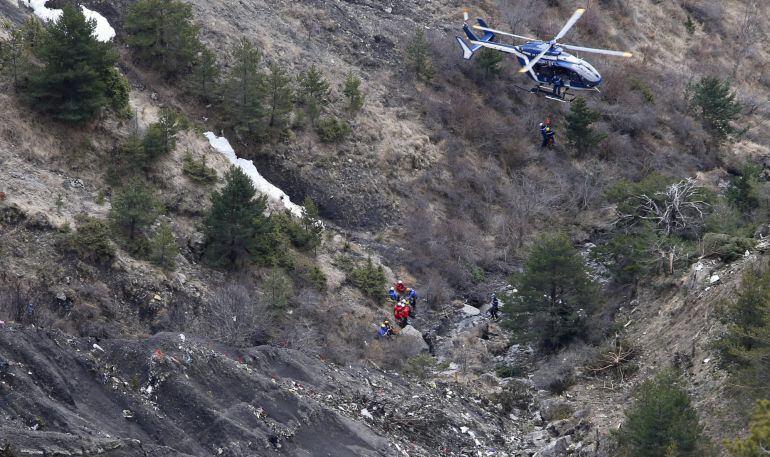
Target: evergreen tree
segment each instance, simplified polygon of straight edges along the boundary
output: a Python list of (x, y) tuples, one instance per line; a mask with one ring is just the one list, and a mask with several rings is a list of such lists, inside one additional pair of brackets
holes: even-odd
[(117, 55), (112, 49), (110, 44), (98, 42), (93, 36), (95, 22), (86, 20), (81, 10), (66, 3), (59, 19), (49, 26), (36, 54), (45, 67), (31, 77), (28, 93), (34, 101), (35, 108), (45, 113), (49, 113), (59, 120), (76, 123), (91, 119), (105, 106), (109, 103), (107, 82), (110, 77), (110, 72), (117, 60)]
[(532, 331), (537, 337), (540, 347), (547, 352), (554, 352), (576, 339), (583, 338), (587, 331), (589, 313), (593, 308), (598, 295), (595, 286), (588, 276), (584, 260), (564, 235), (544, 235), (536, 241), (524, 265), (524, 270), (519, 279), (519, 292), (520, 306), (533, 316)]
[(249, 177), (238, 168), (232, 167), (225, 176), (225, 186), (211, 195), (212, 207), (204, 222), (204, 231), (206, 235), (206, 249), (205, 256), (208, 262), (215, 266), (233, 269), (247, 257), (252, 256), (260, 260), (266, 260), (265, 252), (270, 246), (269, 238), (272, 233), (270, 221), (264, 214), (266, 207), (266, 196), (256, 197), (256, 192)]
[[(30, 55), (33, 48), (41, 41), (44, 30), (36, 18), (30, 16), (22, 27), (18, 28), (13, 27), (9, 21), (2, 21), (2, 29), (7, 33), (7, 38), (0, 41), (0, 70), (4, 74), (9, 76), (12, 81), (13, 86), (17, 88), (21, 86), (22, 80), (27, 73), (30, 62)], [(38, 30), (40, 35), (35, 32), (28, 34), (28, 30)]]
[(429, 55), (429, 46), (423, 29), (418, 29), (406, 48), (406, 59), (412, 73), (419, 79), (426, 81), (430, 81), (434, 75), (433, 65)]
[(117, 191), (112, 199), (112, 205), (108, 215), (114, 229), (121, 235), (125, 237), (129, 243), (129, 247), (133, 247), (133, 243), (144, 228), (155, 220), (159, 211), (159, 204), (151, 187), (144, 181), (134, 178), (125, 186)]
[(220, 73), (217, 61), (214, 54), (207, 47), (202, 47), (196, 56), (191, 75), (192, 91), (205, 102), (210, 101), (217, 91)]
[(732, 92), (729, 81), (711, 77), (704, 77), (697, 83), (688, 85), (686, 95), (691, 107), (702, 121), (706, 129), (717, 142), (721, 142), (737, 131), (731, 124), (731, 121), (736, 119), (741, 110), (740, 103), (736, 101), (736, 94)]
[(323, 231), (323, 225), (320, 219), (320, 213), (318, 208), (310, 196), (306, 196), (303, 203), (303, 214), (301, 224), (303, 229), (306, 247), (316, 252), (317, 247), (321, 244)]
[(197, 54), (202, 47), (198, 39), (198, 29), (192, 22), (192, 9), (190, 4), (177, 0), (140, 0), (129, 8), (125, 23), (125, 29), (128, 35), (127, 42), (133, 49), (138, 59), (149, 66), (159, 71), (167, 78), (172, 78), (181, 73), (187, 71), (195, 61)]
[(674, 371), (666, 370), (653, 379), (644, 382), (639, 388), (635, 396), (635, 403), (626, 413), (625, 424), (614, 434), (618, 445), (619, 457), (657, 457), (671, 455), (678, 457), (702, 457), (707, 454), (707, 440), (701, 434), (702, 428), (699, 423), (697, 413), (691, 404), (689, 396), (682, 386), (680, 376)]
[(155, 235), (150, 241), (150, 260), (157, 265), (167, 270), (173, 270), (175, 267), (175, 258), (179, 253), (179, 247), (169, 224), (163, 221)]
[(767, 381), (770, 377), (770, 268), (753, 268), (744, 273), (736, 299), (724, 303), (720, 311), (720, 318), (726, 326), (726, 331), (714, 344), (720, 356), (720, 363), (732, 376), (734, 389), (741, 391), (748, 399), (765, 398), (770, 394), (770, 386)]
[(359, 111), (363, 106), (365, 101), (365, 97), (360, 88), (361, 83), (361, 79), (356, 76), (351, 72), (347, 75), (342, 91), (347, 100), (346, 109), (352, 113)]
[(476, 64), (481, 68), (485, 78), (496, 77), (500, 74), (500, 63), (502, 60), (503, 56), (501, 52), (487, 48), (483, 48), (476, 59)]
[(110, 105), (115, 113), (122, 118), (131, 118), (131, 111), (129, 102), (130, 86), (128, 80), (120, 72), (117, 67), (112, 67), (107, 70), (105, 77), (107, 96), (110, 101)]
[(385, 294), (386, 279), (382, 265), (375, 266), (370, 256), (368, 257), (366, 263), (363, 267), (354, 269), (349, 273), (348, 278), (350, 282), (358, 288), (368, 297), (375, 301), (379, 301)]
[(274, 63), (270, 65), (270, 70), (267, 80), (267, 90), (268, 126), (270, 137), (275, 140), (281, 137), (287, 130), (293, 107), (293, 90), (291, 84), (292, 80), (280, 65)]
[(727, 442), (726, 445), (732, 457), (765, 457), (770, 455), (770, 401), (766, 400), (760, 400), (757, 403), (749, 425), (750, 434), (745, 438)]
[(173, 111), (167, 110), (162, 110), (158, 121), (149, 125), (142, 142), (143, 142), (144, 157), (147, 161), (146, 168), (151, 162), (160, 157), (169, 154), (176, 146), (176, 136), (180, 128), (179, 125), (178, 117)]
[(583, 98), (578, 97), (570, 105), (570, 112), (566, 117), (566, 133), (569, 144), (575, 148), (579, 155), (589, 151), (605, 138), (605, 135), (596, 133), (591, 127), (591, 124), (600, 118), (600, 114), (590, 109)]
[(237, 134), (247, 134), (258, 138), (262, 136), (264, 130), (263, 119), (265, 114), (263, 103), (266, 91), (264, 76), (259, 70), (259, 66), (261, 58), (260, 52), (248, 41), (244, 39), (233, 50), (234, 62), (226, 82), (224, 105), (227, 112), (229, 122)]
[(112, 185), (117, 185), (124, 181), (127, 176), (133, 176), (143, 171), (148, 162), (144, 153), (142, 138), (137, 131), (133, 131), (129, 135), (116, 150), (115, 156), (110, 163), (108, 173), (108, 182)]
[(299, 80), (299, 99), (312, 123), (314, 127), (317, 120), (329, 102), (329, 97), (331, 90), (329, 84), (315, 65), (311, 65), (309, 69), (300, 75)]
[(293, 290), (291, 279), (279, 268), (274, 266), (271, 270), (264, 282), (262, 288), (264, 291), (267, 302), (271, 309), (281, 309), (285, 308), (292, 294)]

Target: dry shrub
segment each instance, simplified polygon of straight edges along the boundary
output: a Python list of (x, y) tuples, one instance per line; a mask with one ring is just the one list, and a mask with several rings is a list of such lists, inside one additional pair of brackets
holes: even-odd
[(269, 312), (267, 304), (258, 298), (259, 294), (254, 289), (243, 284), (231, 283), (217, 289), (212, 293), (211, 298), (204, 308), (203, 315), (198, 323), (198, 330), (210, 338), (228, 344), (239, 346), (251, 346), (266, 343), (273, 328), (273, 321)]
[(364, 357), (383, 369), (392, 370), (401, 370), (407, 360), (420, 354), (420, 349), (411, 339), (397, 336), (384, 339), (375, 339), (369, 343), (364, 351)]
[(545, 389), (556, 395), (560, 395), (575, 383), (577, 375), (577, 369), (583, 366), (586, 362), (595, 358), (596, 349), (583, 343), (580, 343), (569, 347), (551, 358), (543, 362), (533, 374), (533, 382), (538, 389)]
[(526, 383), (515, 379), (508, 382), (499, 393), (492, 394), (490, 400), (494, 403), (499, 403), (502, 409), (502, 413), (506, 416), (512, 412), (514, 408), (521, 410), (527, 410), (532, 401), (532, 395), (530, 387)]
[(721, 0), (687, 0), (681, 5), (694, 19), (703, 24), (704, 30), (710, 34), (724, 35), (724, 8)]

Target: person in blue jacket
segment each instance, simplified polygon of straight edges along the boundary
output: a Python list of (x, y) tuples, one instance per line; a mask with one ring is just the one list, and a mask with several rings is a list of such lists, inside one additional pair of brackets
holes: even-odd
[(417, 294), (415, 289), (413, 288), (407, 288), (406, 293), (407, 298), (410, 306), (411, 314), (410, 312), (410, 317), (415, 317), (416, 313)]
[(399, 302), (401, 297), (400, 296), (395, 290), (393, 287), (391, 287), (388, 293), (390, 299), (396, 302)]

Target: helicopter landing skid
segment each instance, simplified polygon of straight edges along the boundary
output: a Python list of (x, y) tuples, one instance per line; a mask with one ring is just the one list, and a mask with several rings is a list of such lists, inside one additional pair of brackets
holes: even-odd
[(542, 95), (546, 98), (552, 100), (561, 102), (566, 103), (572, 102), (576, 97), (573, 93), (568, 92), (568, 88), (562, 88), (559, 94), (550, 86), (538, 85), (531, 89), (531, 92), (537, 95)]

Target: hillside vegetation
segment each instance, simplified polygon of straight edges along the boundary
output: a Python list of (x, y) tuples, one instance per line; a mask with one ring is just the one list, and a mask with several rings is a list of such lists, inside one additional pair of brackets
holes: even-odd
[[(101, 447), (114, 455), (466, 455), (692, 456), (748, 455), (762, 448), (762, 413), (767, 397), (767, 236), (770, 231), (770, 133), (767, 4), (754, 0), (613, 1), (489, 0), (466, 5), (451, 1), (290, 1), (126, 0), (112, 2), (56, 0), (45, 6), (64, 10), (58, 20), (43, 23), (27, 8), (0, 4), (0, 322), (0, 387), (4, 392), (0, 441), (6, 455)], [(634, 52), (631, 59), (584, 55), (603, 74), (601, 92), (587, 92), (570, 104), (532, 96), (515, 60), (488, 50), (465, 62), (453, 36), (462, 34), (462, 8), (501, 30), (549, 39), (578, 6), (588, 8), (565, 42)], [(381, 322), (394, 314), (385, 292), (398, 279), (419, 291), (418, 313), (404, 334), (384, 341), (373, 338)], [(80, 5), (103, 14), (118, 33), (113, 40), (98, 41)], [(553, 121), (555, 146), (542, 149), (538, 123)], [(500, 322), (487, 315), (492, 292), (502, 299)], [(259, 171), (221, 152), (224, 142)], [(98, 392), (92, 400), (70, 377)]]

